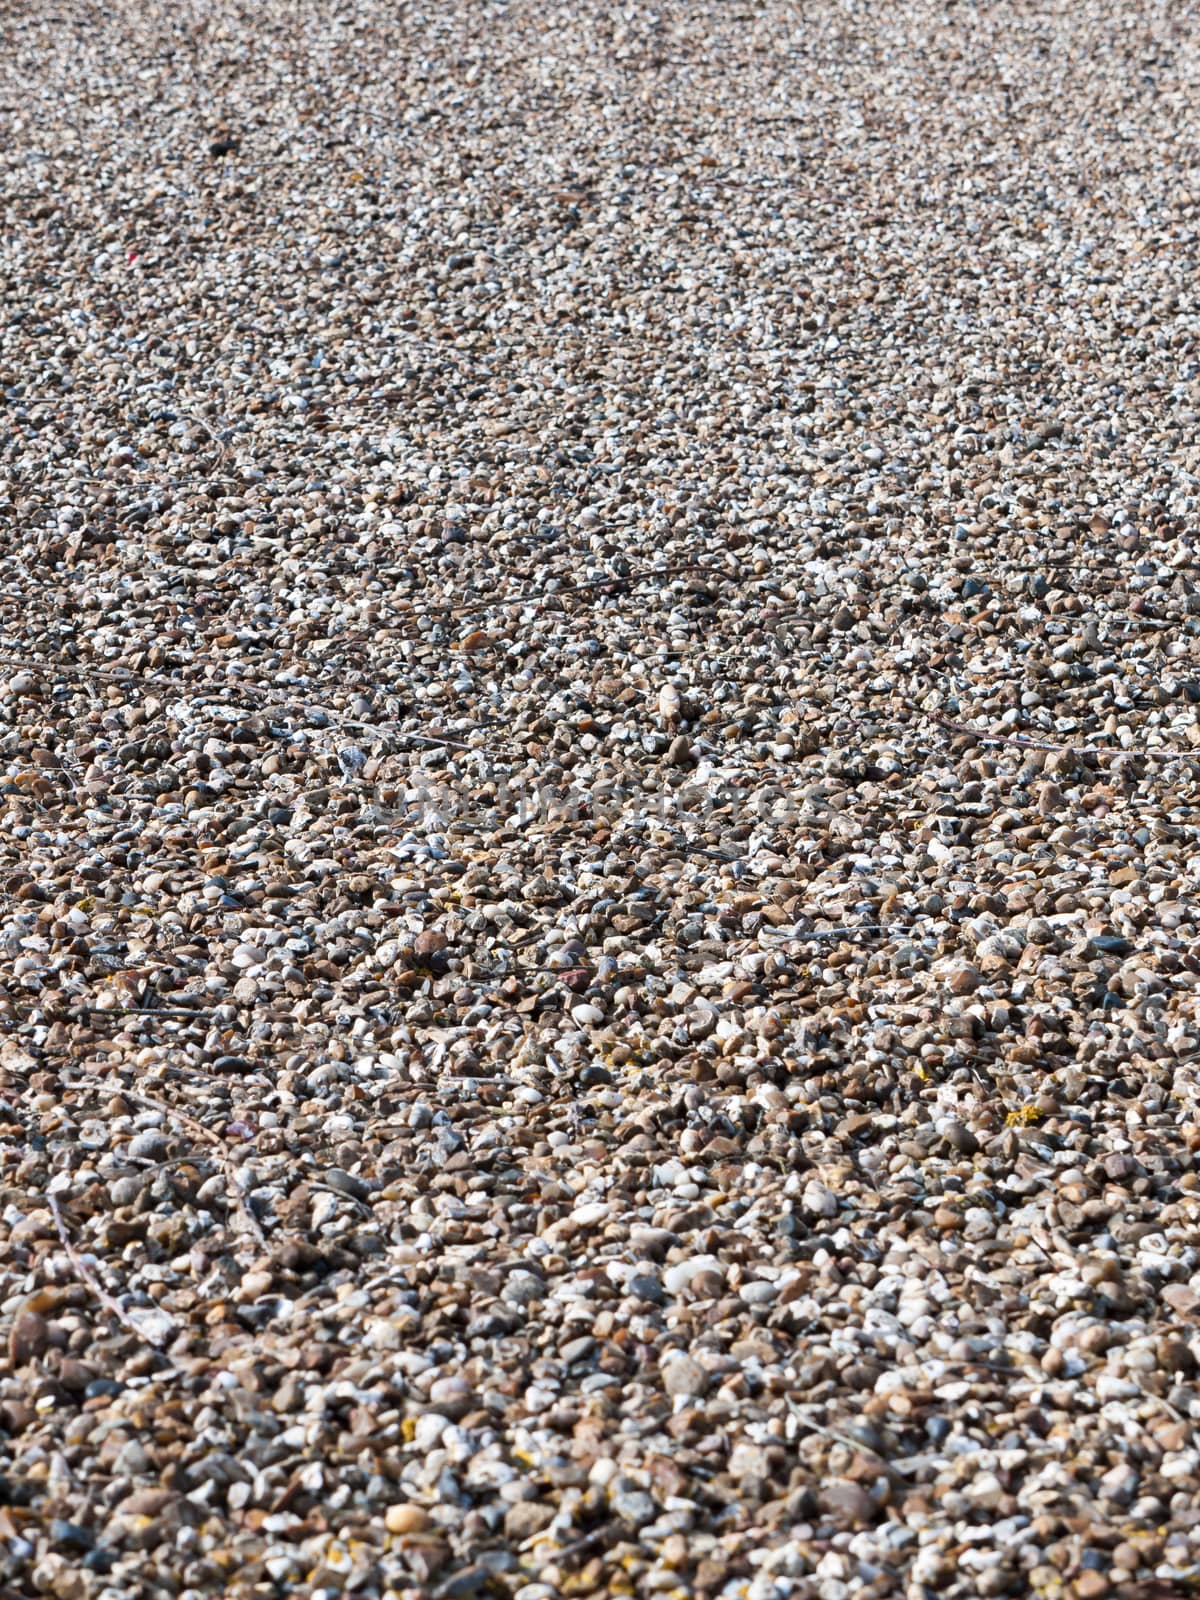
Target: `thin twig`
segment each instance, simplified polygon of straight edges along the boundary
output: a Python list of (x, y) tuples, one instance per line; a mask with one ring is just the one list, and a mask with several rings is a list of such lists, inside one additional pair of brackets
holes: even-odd
[(951, 731), (971, 737), (981, 744), (1005, 745), (1027, 750), (1076, 756), (1113, 757), (1127, 755), (1182, 760), (1197, 766), (1195, 758), (1175, 749), (1142, 747), (1132, 750), (1109, 746), (1079, 745), (1065, 745), (1018, 736), (989, 734), (973, 726), (952, 720), (930, 711), (930, 720)]
[[(622, 587), (654, 578), (667, 579), (693, 572), (712, 572), (715, 576), (728, 578), (731, 574), (723, 573), (708, 563), (690, 561), (659, 568), (649, 568), (626, 574), (614, 574), (564, 585), (554, 590), (532, 591), (514, 596), (498, 595), (491, 598), (456, 603), (446, 602), (409, 601), (415, 607), (455, 615), (507, 606), (537, 603), (603, 588)], [(368, 634), (342, 636), (371, 638)]]
[[(712, 572), (717, 578), (731, 577), (707, 563), (692, 561), (661, 568), (650, 568), (627, 574), (614, 574), (564, 585), (554, 590), (535, 590), (514, 595), (496, 594), (488, 598), (454, 603), (407, 598), (404, 603), (414, 610), (455, 616), (508, 607), (544, 603), (601, 589), (622, 587), (654, 579), (665, 580), (691, 572)], [(117, 682), (143, 683), (156, 687), (201, 691), (208, 689), (263, 694), (278, 692), (238, 680), (210, 680), (194, 685), (127, 667), (114, 668), (80, 661), (55, 663), (9, 655), (0, 655), (0, 665), (48, 673), (73, 671)], [(345, 633), (317, 642), (329, 649), (361, 646), (382, 637), (419, 638), (410, 621), (409, 627)]]
[(120, 1096), (146, 1105), (175, 1120), (194, 1135), (215, 1148), (218, 1153), (218, 1160), (231, 1192), (233, 1203), (246, 1224), (248, 1230), (263, 1249), (269, 1248), (264, 1232), (250, 1207), (238, 1178), (228, 1159), (228, 1148), (224, 1139), (187, 1113), (154, 1096), (130, 1089), (119, 1082), (109, 1086)]
[(190, 1020), (204, 1022), (211, 1020), (211, 1009), (193, 1009), (181, 1007), (105, 1007), (93, 1004), (87, 1004), (69, 1009), (82, 1014), (118, 1017), (131, 1016), (145, 1016), (170, 1018), (184, 1018)]
[[(886, 1476), (894, 1488), (908, 1488), (902, 1465), (887, 1461), (876, 1452), (842, 1431), (821, 1425), (797, 1416), (798, 1424), (815, 1434), (840, 1444), (856, 1453), (865, 1453), (875, 1457), (878, 1462), (881, 1474)], [(916, 1464), (908, 1464), (910, 1472), (917, 1470)]]
[(224, 462), (228, 456), (228, 450), (223, 440), (196, 411), (186, 410), (181, 414), (207, 435), (210, 440), (217, 448), (219, 461)]
[(63, 1247), (78, 1277), (93, 1294), (102, 1307), (115, 1317), (134, 1336), (156, 1349), (160, 1348), (157, 1344), (105, 1288), (91, 1267), (75, 1247), (70, 1237), (55, 1192), (48, 1193), (48, 1203)]
[(438, 749), (446, 747), (467, 750), (478, 748), (445, 735), (427, 735), (406, 731), (394, 719), (376, 723), (347, 718), (307, 696), (302, 685), (290, 696), (286, 690), (230, 679), (190, 682), (124, 667), (117, 669), (86, 662), (49, 662), (0, 653), (0, 666), (42, 673), (50, 677), (60, 674), (70, 674), (100, 679), (129, 687), (147, 687), (179, 694), (206, 694), (241, 695), (257, 700), (267, 699), (267, 710), (289, 711), (289, 701), (301, 702), (307, 711), (322, 713), (342, 726), (390, 735), (424, 748)]
[[(556, 1562), (581, 1554), (614, 1534), (618, 1525), (614, 1522), (609, 1522), (554, 1550), (553, 1555)], [(538, 1544), (547, 1542), (547, 1535), (542, 1532), (533, 1536), (520, 1547), (526, 1551), (534, 1549)]]

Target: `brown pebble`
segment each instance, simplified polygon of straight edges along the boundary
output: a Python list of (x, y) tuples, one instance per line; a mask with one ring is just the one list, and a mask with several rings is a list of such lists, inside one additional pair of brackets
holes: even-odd
[(945, 1127), (943, 1137), (960, 1154), (972, 1156), (979, 1151), (979, 1143), (974, 1133), (961, 1122), (952, 1121)]
[(1097, 1600), (1109, 1593), (1111, 1585), (1109, 1576), (1102, 1572), (1090, 1569), (1082, 1572), (1076, 1577), (1072, 1585), (1074, 1596), (1079, 1600)]
[(14, 1368), (19, 1368), (39, 1359), (45, 1353), (49, 1343), (49, 1327), (45, 1319), (37, 1312), (23, 1310), (15, 1319), (9, 1336), (9, 1358)]
[(413, 955), (419, 964), (426, 964), (434, 957), (444, 951), (448, 942), (445, 934), (439, 930), (427, 929), (417, 935), (413, 943)]
[(818, 1499), (823, 1510), (844, 1525), (853, 1526), (864, 1526), (874, 1519), (876, 1512), (875, 1504), (871, 1496), (857, 1483), (849, 1479), (834, 1478), (822, 1486), (818, 1493)]

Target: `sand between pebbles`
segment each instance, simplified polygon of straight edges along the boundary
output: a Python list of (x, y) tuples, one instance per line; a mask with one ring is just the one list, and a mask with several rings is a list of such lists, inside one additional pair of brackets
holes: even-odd
[(1200, 603), (1197, 587), (1197, 16), (1180, 5), (443, 5), (78, 5), (5, 9), (0, 31), (3, 194), (0, 473), (0, 1581), (4, 1594), (111, 1600), (211, 1596), (693, 1596), (697, 1599), (1181, 1596), (1200, 1575), (1196, 870)]

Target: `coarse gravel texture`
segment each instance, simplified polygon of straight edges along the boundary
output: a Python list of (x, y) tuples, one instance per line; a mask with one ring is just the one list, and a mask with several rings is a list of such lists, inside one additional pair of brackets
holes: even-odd
[(1200, 1575), (1200, 952), (1196, 951), (1200, 668), (1198, 358), (1200, 21), (1192, 4), (568, 3), (6, 4), (0, 14), (0, 943), (0, 1595), (92, 1600), (658, 1595), (709, 1600), (1181, 1597)]

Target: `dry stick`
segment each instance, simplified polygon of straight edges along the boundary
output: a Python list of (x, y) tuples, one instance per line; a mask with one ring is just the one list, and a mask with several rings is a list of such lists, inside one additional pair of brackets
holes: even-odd
[[(128, 685), (140, 685), (187, 694), (225, 693), (269, 700), (273, 696), (283, 697), (285, 703), (275, 702), (279, 709), (286, 709), (286, 698), (303, 702), (312, 710), (323, 711), (343, 727), (390, 734), (425, 748), (485, 749), (450, 737), (407, 732), (394, 718), (384, 722), (367, 722), (343, 717), (306, 695), (304, 685), (292, 686), (263, 686), (240, 679), (208, 679), (195, 683), (125, 667), (111, 667), (79, 661), (53, 663), (0, 653), (0, 665), (48, 673), (72, 673)], [(688, 572), (708, 572), (725, 579), (733, 577), (708, 563), (689, 562), (622, 575), (613, 575), (565, 586), (558, 590), (454, 605), (440, 602), (427, 603), (426, 609), (451, 614), (544, 601), (605, 587), (622, 586), (655, 577), (667, 578)], [(323, 641), (335, 650), (340, 646), (355, 650), (374, 635), (358, 632)], [(408, 638), (421, 637), (418, 633), (388, 630)], [(312, 689), (319, 694), (326, 685), (315, 684)]]
[(269, 1247), (262, 1228), (250, 1207), (240, 1183), (229, 1163), (226, 1143), (222, 1138), (189, 1114), (153, 1096), (127, 1088), (119, 1083), (111, 1085), (114, 1093), (148, 1106), (175, 1120), (197, 1137), (213, 1146), (218, 1152), (218, 1161), (229, 1185), (234, 1204), (256, 1240), (264, 1250)]
[[(206, 680), (195, 683), (139, 672), (131, 668), (112, 669), (83, 662), (46, 663), (0, 653), (0, 666), (9, 666), (48, 674), (74, 674), (105, 680), (132, 688), (145, 686), (181, 694), (239, 694), (255, 699), (289, 695), (286, 689), (263, 686), (239, 680)], [(390, 734), (425, 748), (439, 749), (448, 747), (465, 750), (480, 748), (446, 736), (424, 735), (407, 731), (395, 720), (371, 723), (356, 719), (346, 719), (305, 694), (301, 685), (299, 691), (289, 697), (295, 701), (301, 701), (308, 710), (324, 712), (343, 726)], [(285, 700), (267, 705), (266, 710), (287, 711), (288, 707)], [(318, 693), (328, 685), (316, 685)]]
[(1143, 747), (1128, 750), (1116, 747), (1064, 745), (1017, 736), (989, 734), (973, 726), (952, 720), (933, 712), (925, 712), (931, 721), (951, 731), (971, 737), (980, 743), (1013, 746), (1020, 749), (1078, 756), (1083, 755), (1114, 757), (1124, 755), (1140, 756), (1182, 760), (1197, 765), (1196, 758), (1176, 749)]
[(151, 1345), (155, 1350), (160, 1348), (132, 1318), (115, 1298), (109, 1294), (93, 1270), (76, 1249), (69, 1235), (58, 1202), (57, 1196), (52, 1190), (48, 1196), (48, 1203), (63, 1247), (78, 1277), (91, 1291), (103, 1308), (113, 1315), (124, 1327), (140, 1340)]
[[(144, 685), (179, 692), (203, 693), (214, 692), (244, 692), (253, 695), (285, 694), (289, 690), (276, 686), (268, 687), (237, 679), (210, 679), (193, 682), (144, 671), (127, 666), (110, 667), (89, 661), (63, 661), (55, 662), (0, 653), (0, 666), (10, 666), (52, 677), (57, 674), (87, 676), (133, 687)], [(305, 686), (297, 684), (295, 698), (302, 698)]]
[[(268, 687), (240, 680), (205, 680), (194, 683), (143, 672), (130, 668), (108, 668), (84, 662), (47, 663), (0, 653), (0, 665), (53, 675), (72, 674), (101, 679), (132, 688), (146, 686), (176, 693), (197, 695), (213, 693), (238, 694), (260, 699), (274, 695), (285, 699), (266, 706), (268, 710), (288, 711), (287, 699), (302, 702), (308, 710), (323, 712), (344, 726), (391, 734), (416, 744), (431, 748), (453, 747), (468, 750), (476, 747), (447, 736), (428, 736), (407, 731), (395, 720), (375, 723), (343, 718), (335, 711), (323, 706), (304, 692), (303, 686), (289, 696), (287, 689), (272, 686)], [(314, 685), (319, 693), (330, 685)]]
[[(511, 970), (503, 972), (466, 974), (449, 971), (444, 974), (422, 973), (419, 982), (435, 981), (440, 977), (452, 979), (462, 987), (483, 987), (496, 986), (508, 979), (526, 979), (547, 975), (556, 978), (559, 985), (574, 993), (559, 975), (563, 969), (541, 965), (515, 965)], [(918, 925), (904, 923), (844, 925), (826, 929), (794, 930), (783, 933), (771, 949), (777, 949), (793, 941), (817, 941), (829, 938), (845, 938), (897, 933), (915, 933)], [(557, 986), (553, 982), (541, 993), (547, 995)], [(752, 946), (752, 942), (739, 947), (739, 951)], [(145, 1015), (164, 1014), (150, 1010)]]
[[(128, 668), (109, 668), (86, 662), (51, 663), (5, 654), (0, 656), (0, 666), (53, 673), (78, 673), (119, 683), (142, 684), (175, 692), (197, 694), (220, 692), (260, 698), (288, 694), (288, 690), (277, 686), (266, 687), (241, 680), (210, 680), (194, 683)], [(1165, 749), (1126, 750), (1114, 747), (1065, 745), (1023, 737), (992, 734), (933, 712), (925, 713), (930, 720), (952, 732), (983, 743), (1049, 753), (1099, 757), (1127, 755), (1183, 760), (1193, 767), (1200, 767), (1200, 762), (1181, 751)], [(438, 602), (426, 603), (426, 609), (453, 614), (548, 600), (608, 586), (624, 585), (656, 577), (670, 577), (685, 572), (705, 571), (726, 579), (731, 576), (706, 563), (693, 562), (626, 575), (616, 575), (569, 585), (552, 592), (452, 605)], [(305, 701), (312, 709), (325, 711), (345, 726), (391, 734), (427, 748), (483, 749), (446, 736), (438, 737), (408, 732), (392, 720), (381, 724), (339, 717), (305, 696), (302, 685), (292, 698)], [(357, 649), (369, 635), (352, 633), (326, 642)], [(764, 619), (768, 624), (789, 613), (774, 613)]]
[[(555, 590), (537, 591), (515, 596), (500, 595), (484, 600), (457, 603), (445, 602), (419, 602), (425, 611), (438, 611), (453, 615), (508, 606), (544, 602), (605, 587), (624, 586), (655, 578), (666, 579), (692, 572), (711, 572), (715, 576), (729, 579), (733, 576), (707, 563), (692, 561), (625, 574), (614, 574), (564, 585)], [(342, 637), (369, 638), (373, 636), (367, 632)], [(418, 602), (409, 602), (416, 608)]]
[[(537, 591), (511, 596), (503, 595), (462, 603), (411, 601), (406, 603), (426, 611), (454, 615), (550, 601), (606, 587), (622, 587), (654, 578), (665, 579), (691, 572), (712, 572), (715, 576), (728, 579), (731, 575), (705, 563), (689, 562), (662, 568), (652, 568), (624, 575), (616, 574), (565, 585), (553, 591)], [(43, 671), (49, 674), (66, 671), (85, 673), (119, 682), (146, 683), (156, 687), (201, 691), (208, 688), (243, 691), (259, 694), (286, 691), (276, 688), (270, 689), (238, 680), (210, 680), (204, 684), (191, 685), (165, 676), (141, 672), (131, 668), (110, 668), (85, 662), (64, 662), (54, 663), (0, 654), (0, 665)], [(333, 648), (343, 645), (356, 646), (377, 636), (377, 632), (355, 632), (336, 636), (323, 642)], [(420, 634), (402, 629), (388, 629), (389, 633), (418, 639)], [(13, 594), (5, 598), (24, 598)]]
[[(583, 1553), (613, 1534), (618, 1526), (614, 1521), (605, 1524), (558, 1548), (554, 1553), (556, 1561), (561, 1561)], [(538, 1535), (521, 1548), (531, 1548), (537, 1543)]]
[(133, 1016), (155, 1016), (169, 1019), (180, 1018), (200, 1022), (209, 1022), (211, 1018), (211, 1010), (197, 1010), (181, 1007), (105, 1007), (89, 1004), (70, 1009), (89, 1015), (120, 1017)]
[(896, 932), (900, 933), (916, 931), (912, 925), (893, 923), (891, 924), (874, 924), (846, 925), (825, 929), (803, 930), (792, 930), (783, 935), (780, 943), (785, 943), (795, 940), (818, 940), (833, 937), (846, 937), (856, 935), (875, 935)]
[(915, 1464), (888, 1461), (869, 1447), (865, 1447), (845, 1432), (819, 1424), (793, 1413), (798, 1424), (812, 1433), (838, 1443), (856, 1453), (866, 1452), (878, 1460), (880, 1473), (887, 1477), (894, 1488), (907, 1490), (909, 1486), (904, 1475), (904, 1465), (908, 1465), (910, 1471), (918, 1470)]
[(0, 653), (0, 666), (13, 667), (50, 676), (80, 674), (134, 686), (142, 684), (179, 690), (193, 689), (199, 693), (210, 687), (214, 689), (243, 688), (258, 693), (270, 692), (255, 685), (234, 681), (217, 680), (194, 685), (183, 681), (159, 676), (129, 667), (106, 667), (102, 664), (86, 661), (51, 661)]

